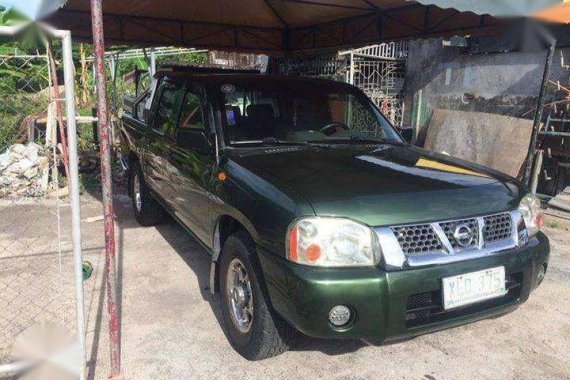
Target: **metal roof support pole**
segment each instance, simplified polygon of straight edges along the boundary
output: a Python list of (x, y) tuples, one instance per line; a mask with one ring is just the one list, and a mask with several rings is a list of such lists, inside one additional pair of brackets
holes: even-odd
[(355, 72), (354, 67), (354, 53), (352, 49), (350, 52), (350, 63), (349, 80), (349, 84), (354, 85), (354, 76)]
[(155, 48), (153, 47), (151, 47), (150, 58), (150, 67), (151, 77), (153, 77), (156, 73), (156, 57)]
[(72, 52), (72, 46), (71, 33), (64, 30), (62, 38), (62, 53), (64, 65), (64, 79), (66, 107), (69, 159), (69, 171), (70, 197), (72, 213), (72, 237), (74, 256), (74, 280), (75, 284), (77, 331), (80, 346), (83, 368), (79, 379), (85, 379), (85, 326), (84, 303), (83, 280), (83, 262), (81, 248), (81, 238), (80, 225), (81, 221), (80, 212), (79, 187), (78, 166), (76, 116), (74, 81), (74, 66)]
[(109, 117), (106, 96), (106, 78), (104, 54), (105, 52), (102, 7), (102, 0), (90, 0), (93, 42), (94, 46), (94, 64), (96, 77), (99, 138), (101, 169), (101, 179), (104, 215), (105, 251), (105, 277), (110, 349), (110, 379), (121, 377), (120, 345), (118, 313), (116, 299), (117, 282), (115, 256), (115, 242), (112, 195), (111, 162), (111, 150), (109, 136)]
[(537, 150), (536, 143), (542, 117), (544, 106), (546, 93), (556, 46), (556, 40), (551, 36), (547, 36), (550, 44), (545, 64), (539, 95), (537, 102), (537, 107), (535, 113), (531, 138), (525, 163), (525, 168), (522, 182), (528, 185), (530, 184), (531, 174), (534, 159)]

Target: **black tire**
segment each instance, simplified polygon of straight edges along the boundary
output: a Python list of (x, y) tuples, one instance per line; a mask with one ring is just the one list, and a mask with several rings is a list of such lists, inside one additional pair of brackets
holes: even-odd
[[(233, 348), (245, 358), (249, 360), (260, 360), (278, 355), (287, 351), (296, 331), (272, 311), (268, 299), (267, 293), (264, 286), (262, 273), (255, 255), (255, 249), (252, 241), (248, 234), (243, 232), (237, 232), (229, 237), (223, 246), (220, 267), (219, 285), (221, 306), (226, 335)], [(232, 318), (231, 303), (227, 284), (228, 272), (232, 263), (237, 262), (233, 259), (237, 259), (245, 266), (251, 287), (251, 293), (253, 297), (253, 314), (249, 331), (245, 332), (240, 331)]]
[[(161, 205), (154, 199), (145, 182), (141, 167), (138, 162), (134, 162), (129, 171), (129, 194), (131, 198), (132, 205), (136, 220), (143, 226), (152, 226), (161, 222), (164, 218), (165, 212)], [(137, 187), (137, 179), (140, 186), (139, 187), (140, 198), (137, 198), (137, 192), (135, 188)], [(140, 205), (136, 204), (140, 201)]]

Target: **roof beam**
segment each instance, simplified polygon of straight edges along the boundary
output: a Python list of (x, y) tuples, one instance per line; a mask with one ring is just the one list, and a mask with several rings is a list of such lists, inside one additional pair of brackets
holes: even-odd
[(441, 20), (435, 25), (428, 28), (428, 33), (434, 31), (436, 31), (438, 27), (439, 27), (456, 16), (460, 14), (460, 12), (456, 10), (455, 11), (448, 15)]
[(370, 8), (375, 9), (378, 11), (381, 11), (381, 9), (376, 5), (371, 2), (372, 1), (366, 0), (361, 0), (370, 6)]
[[(282, 30), (281, 28), (261, 26), (241, 24), (222, 23), (196, 20), (189, 20), (174, 18), (164, 18), (149, 16), (137, 16), (125, 14), (104, 12), (104, 18), (106, 19), (110, 17), (117, 18), (121, 18), (125, 20), (135, 19), (153, 22), (167, 22), (200, 25), (218, 26), (227, 27), (244, 27), (253, 29), (278, 31)], [(87, 15), (90, 19), (90, 12), (87, 11), (65, 8), (58, 10), (58, 14), (66, 15)]]
[(267, 6), (272, 12), (279, 20), (285, 28), (289, 28), (289, 26), (287, 23), (279, 13), (270, 2), (270, 0), (264, 0), (264, 2)]
[(338, 4), (322, 2), (315, 1), (309, 0), (282, 0), (280, 1), (286, 2), (303, 4), (310, 5), (328, 7), (340, 8), (341, 9), (359, 10), (368, 11), (373, 10), (376, 8), (368, 7), (364, 7), (349, 5)]

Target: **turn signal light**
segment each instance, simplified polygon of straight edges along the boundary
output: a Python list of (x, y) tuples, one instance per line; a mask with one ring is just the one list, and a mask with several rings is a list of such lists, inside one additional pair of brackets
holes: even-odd
[(321, 250), (319, 246), (315, 244), (310, 244), (307, 248), (305, 252), (305, 255), (308, 261), (313, 262), (317, 261), (320, 258), (321, 254)]
[(288, 253), (290, 260), (295, 261), (297, 261), (298, 257), (298, 247), (297, 243), (298, 229), (299, 228), (295, 227), (290, 230), (289, 237), (289, 249)]
[(544, 217), (542, 213), (539, 213), (535, 218), (535, 223), (538, 229), (540, 229), (542, 226), (544, 221)]

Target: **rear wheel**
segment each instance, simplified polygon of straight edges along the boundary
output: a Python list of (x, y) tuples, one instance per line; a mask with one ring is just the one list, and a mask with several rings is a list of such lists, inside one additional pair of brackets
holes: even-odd
[(160, 223), (164, 217), (164, 211), (161, 205), (154, 199), (145, 183), (141, 168), (139, 162), (134, 162), (130, 170), (129, 191), (135, 216), (135, 217), (140, 224), (144, 226), (151, 226)]
[(278, 355), (282, 353), (288, 349), (294, 330), (278, 316), (270, 310), (267, 296), (262, 289), (262, 278), (261, 271), (254, 256), (254, 249), (252, 241), (246, 233), (238, 232), (227, 239), (222, 251), (220, 270), (220, 292), (222, 311), (226, 334), (233, 348), (244, 357), (249, 360), (259, 360)]

